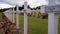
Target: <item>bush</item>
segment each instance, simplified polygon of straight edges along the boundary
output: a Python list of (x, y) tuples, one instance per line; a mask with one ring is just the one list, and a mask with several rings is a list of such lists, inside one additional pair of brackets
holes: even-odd
[(47, 19), (48, 18), (48, 14), (44, 13), (42, 15), (41, 13), (42, 19)]

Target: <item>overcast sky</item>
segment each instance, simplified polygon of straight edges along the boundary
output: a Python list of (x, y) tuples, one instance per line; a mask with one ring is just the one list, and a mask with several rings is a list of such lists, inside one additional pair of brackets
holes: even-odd
[[(31, 6), (29, 7), (33, 7), (31, 8), (38, 6), (49, 4), (47, 2), (47, 0), (27, 0), (29, 5)], [(17, 4), (21, 6), (22, 5), (23, 5), (25, 0), (0, 0), (0, 5), (0, 7), (2, 3), (1, 2), (6, 2), (8, 4), (15, 5), (13, 4)], [(6, 7), (4, 6), (8, 7), (10, 7), (5, 5), (7, 4), (4, 3), (2, 4), (5, 4), (1, 6)]]

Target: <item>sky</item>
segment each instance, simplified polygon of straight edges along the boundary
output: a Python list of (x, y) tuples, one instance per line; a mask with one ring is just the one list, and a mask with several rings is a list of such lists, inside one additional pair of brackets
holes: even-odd
[(14, 7), (14, 6), (7, 4), (0, 2), (0, 9), (7, 8)]
[[(23, 5), (25, 0), (0, 0), (0, 7), (8, 7), (16, 5), (22, 6)], [(31, 9), (32, 8), (43, 5), (47, 5), (48, 4), (47, 0), (27, 0), (29, 5), (30, 5)], [(3, 2), (4, 2), (4, 3), (3, 4)], [(6, 6), (7, 5), (9, 6)]]
[(47, 0), (29, 0), (28, 5), (29, 3), (31, 7), (34, 7), (43, 5), (47, 5), (47, 3), (48, 5)]

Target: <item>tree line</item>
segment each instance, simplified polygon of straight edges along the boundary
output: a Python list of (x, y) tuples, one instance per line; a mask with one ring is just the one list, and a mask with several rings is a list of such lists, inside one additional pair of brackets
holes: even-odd
[[(40, 9), (41, 6), (37, 6), (36, 8), (31, 8), (29, 4), (27, 8), (32, 10), (35, 9), (33, 10)], [(0, 9), (0, 12), (3, 12), (9, 9), (12, 9), (10, 8), (6, 8), (4, 9)], [(21, 6), (23, 7), (19, 7), (19, 9), (20, 11), (24, 9), (24, 5)], [(16, 8), (17, 8), (15, 5), (14, 9), (16, 12)]]

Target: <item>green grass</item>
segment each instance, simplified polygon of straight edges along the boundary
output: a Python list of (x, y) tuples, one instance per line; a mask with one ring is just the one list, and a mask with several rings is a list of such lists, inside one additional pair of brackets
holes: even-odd
[[(32, 17), (28, 17), (28, 34), (47, 34), (48, 26), (47, 27), (48, 24), (46, 19), (41, 19)], [(24, 22), (23, 24), (24, 19), (23, 21), (23, 16), (20, 15), (20, 27), (24, 28), (23, 27)]]
[(0, 11), (0, 18), (2, 18), (2, 13)]
[[(28, 17), (28, 34), (48, 34), (48, 20), (47, 19), (43, 19), (31, 17)], [(24, 28), (23, 27), (24, 22), (23, 24), (24, 19), (23, 21), (23, 16), (20, 15), (20, 27)], [(60, 20), (59, 18), (58, 29), (58, 34), (60, 34)]]
[(58, 34), (60, 34), (60, 20), (59, 18), (58, 29)]

